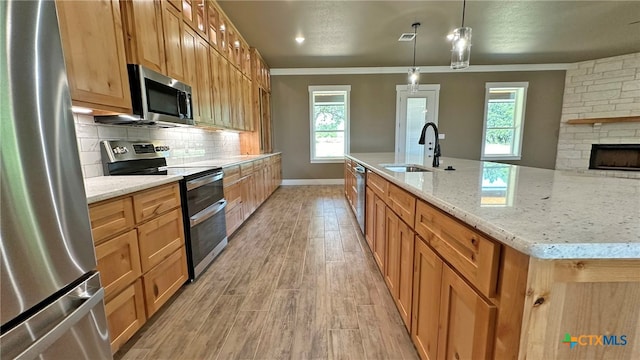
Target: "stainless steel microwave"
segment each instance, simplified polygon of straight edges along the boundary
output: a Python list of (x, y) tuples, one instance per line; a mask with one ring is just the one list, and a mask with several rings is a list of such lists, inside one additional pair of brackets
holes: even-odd
[(192, 102), (191, 87), (183, 83), (139, 65), (127, 64), (131, 94), (133, 114), (98, 116), (94, 116), (95, 122), (110, 124), (135, 125), (150, 125), (169, 126), (194, 125)]

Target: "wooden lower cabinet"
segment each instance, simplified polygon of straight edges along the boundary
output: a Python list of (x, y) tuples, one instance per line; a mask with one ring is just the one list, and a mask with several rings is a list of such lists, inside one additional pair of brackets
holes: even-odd
[(152, 316), (187, 280), (188, 276), (186, 264), (186, 256), (184, 246), (180, 248), (143, 276), (145, 301), (148, 317)]
[(443, 261), (416, 235), (415, 242), (414, 273), (412, 321), (411, 334), (412, 339), (421, 358), (425, 360), (434, 360), (437, 358), (438, 334), (438, 326), (440, 310), (440, 298), (442, 278)]
[(365, 195), (365, 238), (372, 252), (374, 248), (375, 218), (375, 196), (372, 190), (368, 187), (366, 187)]
[(226, 212), (225, 216), (226, 220), (227, 236), (229, 236), (235, 232), (242, 224), (244, 220), (243, 210), (242, 203), (232, 209)]
[(164, 215), (143, 224), (138, 227), (138, 233), (142, 271), (146, 272), (150, 270), (178, 249), (184, 245), (184, 235), (182, 213), (180, 208), (177, 208)]
[(494, 335), (496, 320), (496, 307), (482, 299), (463, 279), (447, 266), (443, 266), (438, 343), (438, 359), (487, 359), (492, 358), (492, 345), (494, 341)]
[(144, 303), (144, 298), (141, 279), (137, 279), (134, 283), (127, 287), (126, 289), (110, 299), (107, 298), (105, 306), (112, 351), (114, 353), (138, 331), (146, 321), (147, 318), (145, 314)]
[(105, 297), (109, 297), (122, 289), (141, 276), (141, 272), (140, 259), (138, 247), (138, 240), (136, 230), (135, 229), (116, 237), (96, 246), (95, 250), (97, 261), (97, 268), (100, 273), (101, 279), (101, 283), (105, 290)]
[(157, 187), (138, 193), (133, 196), (133, 200), (136, 222), (139, 223), (150, 219), (177, 207), (180, 207), (181, 203), (179, 187), (177, 183), (170, 185)]
[(93, 238), (96, 245), (112, 236), (134, 227), (135, 223), (132, 199), (131, 197), (116, 199), (118, 200), (107, 201), (92, 205), (89, 210)]
[(386, 224), (386, 206), (383, 200), (376, 195), (375, 194), (374, 205), (374, 243), (373, 252), (374, 258), (380, 269), (383, 274), (385, 273), (385, 265), (386, 243), (386, 232), (385, 228)]

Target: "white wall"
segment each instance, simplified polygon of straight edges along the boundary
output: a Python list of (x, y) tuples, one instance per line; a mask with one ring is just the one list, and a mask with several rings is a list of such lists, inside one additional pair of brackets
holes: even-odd
[(117, 140), (150, 141), (157, 145), (167, 145), (171, 147), (170, 156), (166, 159), (169, 165), (181, 164), (211, 159), (216, 157), (240, 155), (239, 133), (229, 132), (213, 132), (191, 127), (161, 128), (152, 128), (96, 124), (91, 116), (74, 114), (78, 145), (84, 178), (103, 176), (102, 163), (99, 142), (103, 140)]
[(640, 53), (626, 55), (576, 63), (566, 72), (565, 87), (556, 162), (556, 169), (577, 170), (588, 170), (591, 144), (640, 144), (640, 122), (615, 123), (598, 125), (594, 126), (590, 124), (568, 125), (567, 121), (571, 119), (636, 116), (640, 116)]

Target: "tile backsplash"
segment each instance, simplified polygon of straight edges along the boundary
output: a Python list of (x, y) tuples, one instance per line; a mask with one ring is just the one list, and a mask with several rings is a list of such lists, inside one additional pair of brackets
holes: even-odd
[(167, 161), (169, 165), (173, 165), (212, 159), (218, 157), (240, 155), (240, 149), (239, 134), (232, 132), (215, 132), (194, 128), (183, 127), (169, 128), (153, 128), (98, 124), (94, 122), (93, 117), (88, 115), (74, 114), (78, 146), (84, 178), (103, 176), (101, 154), (99, 144), (102, 140), (126, 139), (132, 141), (150, 141), (157, 145), (169, 145), (171, 150)]

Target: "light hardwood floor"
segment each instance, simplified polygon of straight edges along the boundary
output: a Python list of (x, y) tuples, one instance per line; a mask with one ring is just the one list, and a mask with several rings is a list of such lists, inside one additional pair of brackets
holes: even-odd
[(281, 186), (230, 239), (229, 245), (203, 275), (193, 283), (184, 286), (173, 299), (140, 330), (116, 355), (117, 359), (418, 359), (417, 354), (355, 219), (345, 199), (342, 186)]

